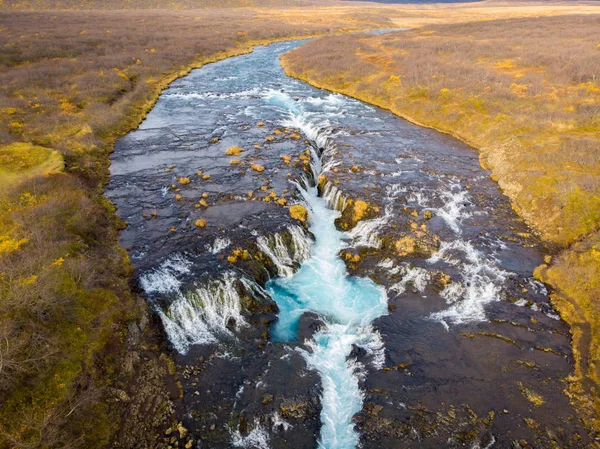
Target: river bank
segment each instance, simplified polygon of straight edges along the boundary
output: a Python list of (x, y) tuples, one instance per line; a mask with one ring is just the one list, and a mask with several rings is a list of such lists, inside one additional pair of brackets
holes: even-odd
[[(516, 211), (530, 223), (547, 243), (548, 258), (534, 273), (553, 288), (553, 300), (563, 319), (570, 324), (577, 363), (571, 386), (574, 402), (586, 412), (591, 425), (597, 426), (597, 346), (598, 334), (597, 291), (600, 267), (596, 254), (598, 250), (598, 183), (599, 167), (593, 151), (597, 141), (599, 121), (592, 105), (598, 105), (600, 88), (586, 78), (594, 69), (595, 35), (589, 33), (599, 19), (582, 17), (575, 18), (531, 19), (503, 22), (447, 26), (379, 36), (336, 38), (312, 43), (281, 57), (287, 74), (322, 88), (352, 96), (384, 108), (412, 122), (450, 134), (478, 149), (482, 166), (491, 169), (493, 178), (510, 198)], [(570, 69), (560, 65), (555, 45), (549, 45), (546, 52), (536, 42), (542, 42), (560, 26), (569, 26), (578, 37), (563, 34), (561, 46), (565, 52), (569, 45), (590, 49)], [(518, 29), (535, 25), (536, 32), (525, 36)], [(588, 72), (569, 72), (585, 65), (584, 60), (589, 61)], [(517, 39), (522, 47), (511, 46), (512, 39)]]
[[(288, 25), (288, 19), (263, 21), (250, 11), (241, 19), (237, 11), (206, 11), (199, 20), (193, 13), (58, 11), (50, 14), (39, 12), (1, 12), (2, 36), (8, 49), (5, 60), (0, 156), (3, 160), (0, 205), (0, 276), (2, 333), (0, 387), (4, 405), (0, 414), (0, 441), (6, 446), (70, 444), (86, 447), (104, 447), (112, 440), (119, 447), (131, 447), (136, 444), (169, 445), (160, 439), (173, 420), (171, 401), (178, 397), (171, 365), (155, 320), (149, 318), (145, 303), (137, 298), (130, 285), (131, 263), (117, 243), (118, 231), (125, 226), (102, 195), (107, 180), (111, 152), (117, 137), (138, 126), (163, 90), (174, 80), (205, 64), (252, 50), (253, 46), (296, 36), (313, 36), (340, 30), (378, 27), (371, 17), (359, 25), (329, 16), (329, 24)], [(215, 34), (213, 27), (215, 20), (228, 23)]]

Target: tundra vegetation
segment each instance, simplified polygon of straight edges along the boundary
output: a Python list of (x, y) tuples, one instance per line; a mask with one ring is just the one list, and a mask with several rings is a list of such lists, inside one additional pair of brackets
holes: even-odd
[[(147, 1), (0, 0), (0, 404), (0, 447), (37, 448), (103, 448), (111, 442), (117, 447), (133, 446), (131, 438), (145, 438), (134, 445), (153, 447), (160, 436), (154, 426), (161, 424), (146, 411), (140, 422), (125, 404), (136, 404), (136, 395), (149, 388), (144, 381), (160, 382), (160, 373), (172, 372), (173, 366), (160, 352), (160, 339), (150, 335), (139, 339), (131, 329), (144, 329), (145, 306), (130, 289), (131, 268), (125, 252), (118, 246), (118, 230), (124, 226), (101, 193), (108, 178), (109, 156), (116, 139), (139, 124), (161, 91), (173, 80), (206, 63), (251, 50), (254, 45), (279, 40), (377, 28), (388, 28), (491, 17), (581, 12), (592, 7), (584, 5), (558, 5), (549, 12), (539, 5), (461, 6), (448, 10), (440, 6), (405, 6), (373, 5), (366, 13), (363, 5), (277, 1), (277, 7), (269, 0), (230, 1), (158, 0)], [(584, 269), (578, 254), (569, 252), (548, 269), (548, 277), (563, 279), (562, 270)], [(583, 247), (580, 255), (597, 261), (597, 254)], [(294, 210), (298, 220), (306, 221), (306, 211)], [(591, 282), (571, 287), (576, 291), (593, 286)], [(577, 88), (573, 95), (588, 95), (586, 88)], [(232, 7), (221, 9), (193, 9), (201, 6)], [(584, 147), (574, 146), (571, 151), (578, 155)], [(203, 218), (194, 223), (199, 227), (207, 226)], [(168, 414), (167, 405), (154, 412)], [(179, 184), (186, 185), (190, 178), (180, 178)], [(210, 179), (199, 171), (197, 177)], [(139, 341), (133, 352), (132, 341)]]
[(548, 252), (546, 263), (536, 270), (536, 276), (551, 286), (553, 303), (571, 327), (576, 365), (569, 387), (574, 402), (587, 412), (590, 423), (598, 427), (600, 415), (600, 398), (597, 391), (600, 381), (600, 62), (600, 15), (577, 15), (532, 19), (528, 18), (433, 26), (382, 35), (350, 35), (320, 39), (298, 48), (281, 58), (287, 73), (317, 86), (346, 94), (385, 108), (413, 122), (451, 134), (479, 149), (481, 164), (491, 170), (492, 176), (510, 198), (515, 209), (547, 242)]

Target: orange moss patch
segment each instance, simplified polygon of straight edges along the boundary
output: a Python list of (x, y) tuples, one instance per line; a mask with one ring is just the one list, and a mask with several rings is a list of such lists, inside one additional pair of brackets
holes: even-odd
[(366, 215), (369, 208), (369, 204), (366, 202), (362, 200), (356, 200), (353, 204), (353, 211), (352, 218), (355, 223), (363, 219)]
[(416, 251), (417, 246), (413, 237), (405, 237), (395, 242), (394, 246), (397, 256), (403, 257), (412, 254)]
[(241, 147), (237, 146), (231, 146), (233, 147), (229, 147), (226, 151), (226, 155), (240, 156), (244, 151)]
[(307, 221), (308, 217), (308, 212), (306, 208), (304, 206), (300, 205), (292, 205), (294, 206), (290, 206), (289, 211), (290, 216), (294, 219), (304, 223)]

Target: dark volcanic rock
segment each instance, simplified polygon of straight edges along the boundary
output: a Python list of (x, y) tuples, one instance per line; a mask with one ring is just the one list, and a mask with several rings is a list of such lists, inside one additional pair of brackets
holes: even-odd
[(300, 318), (298, 326), (298, 341), (302, 343), (306, 340), (310, 340), (315, 333), (322, 329), (325, 325), (324, 321), (319, 317), (319, 315), (313, 312), (304, 312)]

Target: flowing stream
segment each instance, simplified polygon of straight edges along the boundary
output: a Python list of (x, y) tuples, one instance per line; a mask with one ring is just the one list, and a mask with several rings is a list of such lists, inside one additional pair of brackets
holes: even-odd
[[(479, 165), (476, 153), (464, 144), (430, 130), (420, 128), (362, 102), (314, 88), (284, 75), (277, 57), (303, 42), (283, 42), (255, 49), (253, 53), (210, 64), (177, 81), (167, 89), (142, 125), (117, 143), (111, 166), (111, 181), (107, 193), (129, 225), (120, 238), (135, 267), (139, 285), (162, 324), (175, 353), (184, 398), (175, 405), (186, 426), (207, 447), (354, 449), (358, 447), (492, 447), (497, 441), (511, 448), (520, 440), (537, 441), (538, 448), (557, 440), (573, 442), (572, 433), (586, 434), (569, 416), (573, 413), (561, 381), (571, 370), (568, 330), (550, 306), (546, 290), (530, 274), (543, 258), (541, 245)], [(308, 227), (289, 216), (289, 205), (304, 205), (308, 211)], [(365, 201), (364, 216), (354, 227), (346, 225), (358, 199)], [(521, 424), (532, 416), (538, 427)], [(552, 429), (564, 429), (558, 437)]]
[(315, 186), (299, 187), (310, 209), (310, 229), (316, 238), (310, 258), (303, 263), (298, 272), (289, 277), (274, 278), (267, 285), (267, 290), (279, 305), (279, 319), (274, 328), (273, 336), (278, 341), (295, 341), (298, 322), (302, 314), (308, 311), (317, 312), (325, 321), (325, 327), (315, 334), (309, 344), (309, 350), (301, 350), (307, 362), (319, 372), (323, 383), (322, 407), (321, 418), (323, 426), (319, 443), (320, 447), (330, 449), (353, 448), (359, 442), (351, 418), (362, 409), (362, 397), (357, 376), (361, 367), (353, 360), (347, 360), (354, 345), (367, 349), (373, 355), (375, 364), (381, 368), (383, 361), (383, 344), (378, 333), (370, 326), (373, 320), (387, 312), (387, 295), (384, 289), (368, 279), (349, 276), (344, 263), (337, 254), (344, 247), (343, 234), (335, 228), (334, 221), (339, 215), (339, 211), (331, 210), (325, 200), (319, 197)]

